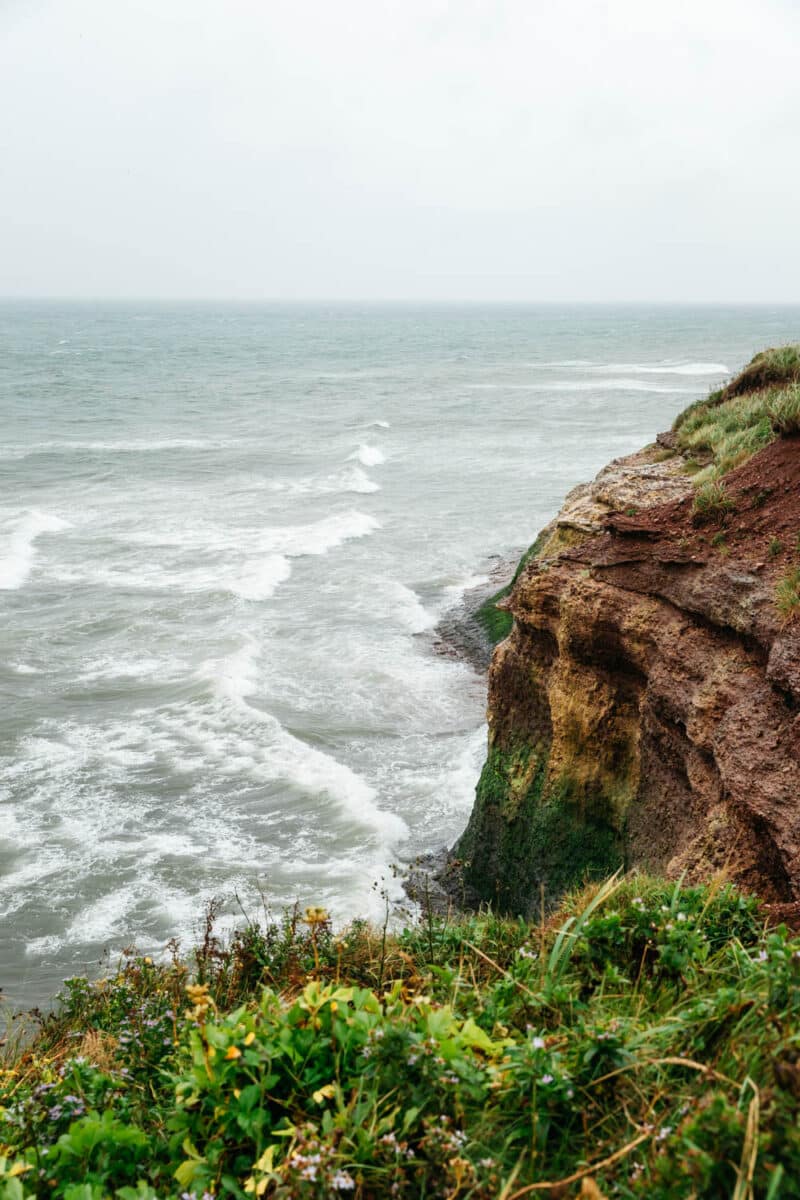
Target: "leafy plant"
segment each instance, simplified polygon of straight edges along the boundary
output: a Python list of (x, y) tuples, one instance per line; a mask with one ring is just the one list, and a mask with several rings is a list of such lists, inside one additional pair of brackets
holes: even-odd
[(699, 1196), (791, 1198), (800, 1169), (796, 1032), (800, 1024), (800, 944), (784, 929), (765, 931), (757, 902), (718, 881), (704, 888), (620, 874), (568, 894), (558, 913), (534, 922), (506, 919), (486, 911), (385, 932), (360, 921), (336, 933), (322, 911), (304, 921), (293, 909), (268, 928), (251, 922), (228, 941), (209, 931), (216, 948), (190, 974), (179, 957), (156, 963), (132, 954), (103, 982), (69, 981), (59, 1009), (0, 1077), (0, 1200), (210, 1200), (217, 1197), (333, 1200), (337, 1197), (508, 1200), (546, 1191), (567, 1195), (589, 1177), (603, 1196), (670, 1200), (690, 1187)]

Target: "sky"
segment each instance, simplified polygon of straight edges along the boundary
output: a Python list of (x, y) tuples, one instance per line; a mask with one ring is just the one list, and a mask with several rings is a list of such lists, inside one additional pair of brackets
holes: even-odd
[(117, 0), (0, 0), (0, 296), (325, 300), (800, 302), (800, 1), (791, 0)]

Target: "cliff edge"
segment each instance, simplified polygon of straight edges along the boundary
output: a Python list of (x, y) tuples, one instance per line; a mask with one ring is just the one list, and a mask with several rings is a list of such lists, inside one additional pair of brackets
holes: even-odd
[(800, 626), (800, 380), (800, 346), (761, 353), (727, 387), (689, 408), (653, 446), (608, 465), (591, 484), (577, 488), (525, 557), (508, 593), (495, 599), (490, 618), (506, 636), (495, 649), (489, 673), (489, 745), (471, 819), (456, 848), (468, 895), (525, 915), (587, 876), (605, 875), (623, 864), (699, 883), (723, 867), (732, 880), (772, 902), (800, 901)]

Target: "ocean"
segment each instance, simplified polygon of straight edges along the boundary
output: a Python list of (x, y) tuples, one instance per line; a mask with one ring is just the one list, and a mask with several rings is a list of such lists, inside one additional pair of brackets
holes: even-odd
[(396, 867), (454, 840), (466, 822), (485, 749), (485, 681), (469, 663), (436, 653), (434, 627), (472, 588), (529, 544), (572, 487), (615, 457), (637, 449), (763, 347), (800, 338), (800, 307), (406, 306), (0, 303), (0, 954), (0, 986), (10, 1006), (46, 1002), (69, 974), (98, 971), (101, 958), (133, 943), (155, 953), (173, 936), (190, 943), (209, 897), (225, 898), (229, 920), (298, 902), (326, 906), (339, 923), (359, 914), (378, 918), (401, 891)]

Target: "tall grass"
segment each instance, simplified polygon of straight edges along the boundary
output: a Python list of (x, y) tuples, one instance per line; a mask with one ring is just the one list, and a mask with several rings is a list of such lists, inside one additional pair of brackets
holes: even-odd
[(745, 462), (754, 454), (772, 442), (777, 437), (800, 432), (800, 344), (766, 351), (756, 357), (727, 387), (692, 405), (679, 416), (673, 426), (679, 447), (700, 461), (700, 468), (694, 477), (698, 485), (720, 478)]

